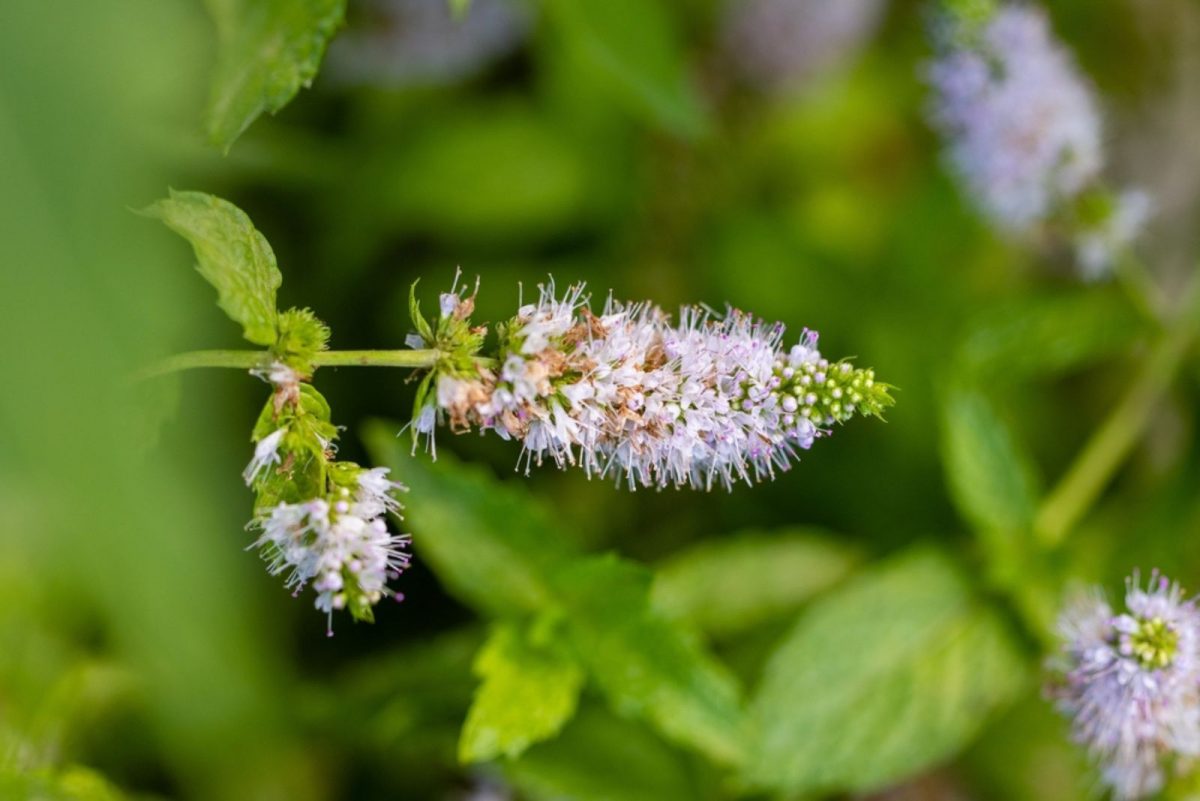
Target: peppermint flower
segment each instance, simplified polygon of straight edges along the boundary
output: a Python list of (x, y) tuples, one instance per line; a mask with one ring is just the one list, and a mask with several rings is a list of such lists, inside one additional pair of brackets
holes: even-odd
[(261, 413), (253, 435), (257, 441), (252, 458), (242, 476), (257, 495), (256, 513), (249, 527), (259, 532), (250, 548), (260, 551), (271, 575), (285, 575), (285, 586), (297, 595), (310, 583), (316, 592), (315, 607), (327, 614), (331, 636), (333, 610), (347, 609), (356, 620), (373, 621), (373, 608), (383, 597), (402, 597), (387, 586), (409, 565), (408, 536), (390, 534), (385, 518), (389, 513), (398, 515), (402, 508), (394, 494), (406, 488), (388, 478), (388, 468), (367, 469), (334, 459), (338, 429), (331, 423), (328, 403), (296, 369), (278, 361), (252, 373), (272, 383), (275, 391)]
[(280, 428), (258, 441), (255, 447), (254, 456), (243, 472), (243, 479), (248, 486), (253, 484), (263, 472), (272, 466), (280, 463), (279, 448), (282, 438), (287, 432), (287, 428)]
[(290, 366), (280, 361), (274, 361), (265, 367), (252, 369), (250, 373), (264, 381), (271, 384), (274, 390), (274, 407), (277, 416), (287, 404), (295, 405), (299, 402), (300, 388), (303, 378), (297, 371)]
[(1141, 798), (1160, 790), (1165, 780), (1164, 764), (1171, 758), (1200, 756), (1200, 614), (1191, 599), (1185, 600), (1180, 586), (1154, 571), (1144, 589), (1136, 573), (1127, 581), (1124, 612), (1115, 615), (1099, 592), (1073, 600), (1060, 618), (1060, 633), (1064, 640), (1061, 669), (1065, 677), (1054, 692), (1061, 710), (1072, 720), (1073, 737), (1088, 748), (1101, 765), (1103, 781), (1112, 788), (1115, 797), (1124, 801)]
[(1086, 192), (1096, 192), (1104, 162), (1102, 121), (1092, 89), (1065, 48), (1054, 39), (1045, 12), (1026, 4), (1002, 5), (980, 23), (950, 20), (941, 42), (941, 54), (928, 70), (928, 79), (936, 95), (931, 121), (948, 140), (947, 159), (980, 209), (995, 226), (1010, 235), (1026, 235), (1045, 222), (1065, 222), (1070, 227), (1092, 228), (1076, 242), (1082, 270), (1090, 276), (1106, 270), (1113, 262), (1112, 247), (1125, 247), (1140, 228), (1147, 207), (1129, 207), (1124, 217), (1114, 215), (1107, 226), (1079, 224), (1076, 205)]
[(540, 288), (538, 302), (522, 306), (515, 317), (500, 328), (501, 348), (495, 367), (437, 371), (435, 389), (417, 413), (417, 431), (423, 431), (431, 420), (448, 420), (452, 429), (490, 431), (523, 444), (521, 460), (526, 470), (549, 460), (559, 467), (581, 466), (589, 476), (610, 477), (630, 487), (732, 487), (733, 482), (755, 483), (788, 468), (799, 452), (857, 413), (879, 415), (892, 402), (886, 385), (876, 382), (872, 371), (853, 368), (848, 362), (831, 363), (819, 354), (816, 333), (807, 331), (790, 349), (783, 346), (783, 325), (768, 324), (732, 309), (722, 317), (698, 308), (684, 308), (676, 325), (656, 306), (608, 301), (599, 316), (591, 312), (581, 284), (558, 296), (552, 283)]
[(929, 69), (929, 78), (938, 96), (933, 120), (949, 138), (949, 159), (987, 215), (1001, 228), (1020, 231), (1047, 216), (1055, 204), (1074, 195), (1096, 178), (1102, 166), (1101, 121), (1090, 89), (1067, 52), (1052, 37), (1045, 14), (1030, 6), (1011, 5), (998, 9), (971, 46), (954, 45)]
[(332, 636), (332, 612), (349, 607), (356, 618), (370, 620), (372, 607), (385, 597), (403, 598), (387, 586), (388, 580), (398, 577), (409, 565), (411, 558), (406, 549), (410, 541), (407, 535), (390, 535), (384, 516), (387, 512), (398, 513), (401, 507), (393, 494), (404, 487), (387, 479), (387, 468), (357, 469), (352, 485), (339, 487), (329, 498), (317, 498), (300, 503), (281, 502), (261, 512), (251, 524), (261, 532), (251, 547), (262, 551), (272, 575), (286, 574), (285, 586), (297, 595), (310, 581), (317, 593), (315, 606), (329, 617), (328, 633)]

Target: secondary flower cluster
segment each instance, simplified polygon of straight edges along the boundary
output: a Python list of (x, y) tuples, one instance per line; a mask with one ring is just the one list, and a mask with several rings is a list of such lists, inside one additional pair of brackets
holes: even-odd
[[(696, 308), (685, 308), (676, 324), (655, 305), (607, 301), (599, 316), (590, 311), (582, 284), (558, 294), (551, 283), (541, 288), (536, 302), (521, 306), (514, 318), (499, 328), (499, 356), (490, 367), (475, 359), (435, 369), (416, 409), (414, 430), (431, 438), (437, 422), (448, 422), (454, 431), (478, 429), (522, 442), (525, 467), (549, 460), (560, 467), (578, 465), (590, 476), (612, 477), (632, 488), (688, 485), (703, 489), (771, 478), (838, 424), (858, 414), (879, 416), (892, 402), (887, 385), (877, 382), (872, 371), (825, 359), (817, 349), (817, 334), (806, 330), (798, 343), (783, 347), (784, 328), (733, 310), (722, 316)], [(454, 331), (471, 332), (477, 349), (481, 330), (468, 326), (474, 300), (453, 292), (442, 294), (437, 332), (416, 335), (409, 344), (457, 353)]]
[(385, 597), (403, 598), (386, 585), (409, 565), (408, 536), (390, 534), (386, 521), (387, 513), (399, 514), (401, 507), (394, 494), (405, 487), (389, 479), (387, 468), (366, 469), (352, 463), (334, 460), (337, 430), (330, 421), (328, 403), (293, 369), (279, 362), (254, 373), (272, 384), (275, 393), (264, 409), (254, 432), (255, 452), (242, 477), (258, 493), (255, 516), (249, 526), (260, 534), (250, 547), (260, 551), (272, 575), (285, 574), (285, 586), (297, 594), (310, 583), (316, 592), (315, 607), (326, 613), (331, 636), (333, 610), (348, 609), (355, 619), (373, 621), (373, 606)]
[(997, 227), (1011, 234), (1023, 234), (1048, 221), (1065, 226), (1073, 243), (1081, 272), (1089, 278), (1104, 274), (1139, 233), (1150, 211), (1149, 197), (1137, 190), (1114, 195), (1100, 185), (1100, 173), (1104, 165), (1102, 120), (1092, 90), (1067, 51), (1054, 39), (1044, 12), (1030, 5), (1015, 4), (996, 7), (982, 19), (945, 17), (939, 36), (940, 55), (927, 71), (936, 96), (931, 120), (948, 140), (948, 160), (981, 210)]
[(1164, 764), (1173, 758), (1200, 756), (1200, 613), (1191, 599), (1184, 599), (1180, 586), (1154, 571), (1147, 586), (1143, 587), (1136, 572), (1127, 582), (1124, 613), (1115, 614), (1099, 591), (1076, 599), (1060, 618), (1060, 632), (1065, 641), (1061, 663), (1062, 680), (1053, 692), (1062, 711), (1071, 718), (1075, 740), (1087, 746), (1101, 764), (1103, 780), (1122, 801), (1141, 798), (1160, 790), (1165, 780)]

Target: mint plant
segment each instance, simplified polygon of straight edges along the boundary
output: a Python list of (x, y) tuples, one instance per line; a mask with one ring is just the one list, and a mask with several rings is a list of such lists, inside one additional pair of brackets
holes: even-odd
[(329, 351), (330, 329), (309, 309), (276, 310), (275, 294), (282, 280), (271, 248), (242, 211), (227, 202), (201, 193), (175, 191), (146, 210), (192, 243), (201, 275), (218, 290), (218, 304), (262, 352), (203, 351), (169, 358), (152, 372), (202, 366), (241, 367), (270, 384), (273, 390), (252, 431), (254, 453), (242, 476), (257, 497), (250, 526), (260, 534), (252, 545), (295, 595), (311, 585), (332, 632), (333, 611), (347, 609), (355, 620), (371, 622), (381, 599), (404, 597), (389, 586), (410, 565), (409, 537), (389, 533), (386, 516), (400, 517), (402, 484), (389, 478), (389, 468), (368, 468), (336, 459), (337, 432), (328, 403), (311, 382), (317, 367), (332, 364), (386, 365), (423, 370), (410, 423), (415, 445), (423, 435), (432, 455), (437, 425), (448, 424), (453, 431), (488, 430), (521, 443), (523, 465), (580, 465), (590, 476), (609, 477), (630, 487), (725, 487), (772, 478), (835, 426), (859, 415), (880, 417), (893, 402), (888, 385), (848, 361), (830, 362), (817, 350), (817, 333), (805, 330), (800, 342), (784, 350), (782, 324), (769, 325), (732, 308), (722, 316), (700, 308), (684, 308), (677, 326), (655, 305), (609, 302), (598, 316), (590, 310), (582, 283), (557, 296), (553, 282), (540, 288), (538, 302), (522, 306), (512, 319), (498, 326), (495, 356), (484, 356), (488, 327), (473, 323), (474, 297), (455, 287), (439, 296), (438, 315), (432, 323), (421, 312), (414, 284), (411, 290), (409, 351)]

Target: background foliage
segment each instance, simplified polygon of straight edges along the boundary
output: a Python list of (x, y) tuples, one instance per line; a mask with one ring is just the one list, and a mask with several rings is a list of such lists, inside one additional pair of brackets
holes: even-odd
[[(1200, 584), (1197, 410), (1200, 363), (1186, 348), (1180, 378), (1157, 391), (1132, 456), (1079, 524), (1045, 556), (1038, 511), (1091, 432), (1103, 421), (1163, 335), (1115, 285), (1079, 285), (1060, 255), (997, 240), (946, 176), (923, 120), (926, 5), (894, 0), (870, 43), (788, 93), (764, 92), (736, 81), (718, 32), (724, 14), (716, 1), (550, 0), (524, 5), (509, 48), (467, 68), (364, 82), (351, 65), (370, 13), (332, 0), (44, 3), (16, 0), (0, 9), (0, 121), (4, 375), (0, 423), (0, 798), (451, 799), (498, 789), (532, 801), (826, 797), (1048, 799), (1090, 798), (1094, 779), (1040, 695), (1038, 674), (1062, 588), (1077, 580), (1114, 584), (1133, 567), (1161, 567), (1193, 588)], [(821, 332), (828, 352), (855, 354), (901, 390), (887, 425), (849, 425), (772, 484), (730, 492), (625, 492), (568, 470), (514, 474), (515, 450), (491, 439), (442, 437), (434, 466), (396, 437), (415, 391), (404, 370), (321, 369), (315, 380), (345, 425), (344, 457), (390, 465), (406, 484), (417, 566), (400, 582), (407, 599), (367, 626), (342, 621), (331, 640), (309, 604), (292, 600), (244, 549), (249, 497), (239, 479), (263, 386), (238, 371), (208, 371), (136, 385), (127, 378), (152, 359), (183, 348), (239, 346), (178, 240), (130, 211), (165, 195), (168, 185), (232, 199), (269, 241), (284, 275), (280, 303), (311, 306), (333, 327), (333, 348), (400, 347), (408, 330), (406, 289), (419, 276), (429, 299), (459, 268), (482, 277), (477, 319), (498, 321), (514, 313), (520, 283), (587, 280), (598, 295), (735, 306)], [(1156, 279), (1174, 292), (1196, 260), (1199, 8), (1192, 0), (1058, 1), (1049, 10), (1106, 99), (1117, 171), (1155, 192), (1161, 206), (1145, 246)], [(464, 27), (493, 3), (457, 3)]]

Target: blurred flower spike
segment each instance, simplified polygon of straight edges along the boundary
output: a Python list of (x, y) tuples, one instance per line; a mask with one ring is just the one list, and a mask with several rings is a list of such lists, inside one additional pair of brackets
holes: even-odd
[(931, 111), (932, 123), (946, 139), (946, 158), (978, 209), (1004, 234), (1021, 237), (1049, 228), (1071, 243), (1081, 275), (1092, 280), (1110, 272), (1140, 233), (1151, 211), (1150, 198), (1140, 191), (1113, 192), (1100, 180), (1104, 164), (1102, 119), (1092, 87), (1079, 71), (1069, 52), (1055, 39), (1044, 11), (1026, 4), (1001, 5), (988, 2), (949, 3), (934, 32), (938, 53), (926, 75), (935, 95)]
[(1124, 611), (1115, 615), (1099, 590), (1074, 599), (1063, 612), (1059, 626), (1064, 648), (1055, 670), (1058, 676), (1052, 691), (1061, 711), (1071, 719), (1074, 739), (1088, 748), (1101, 767), (1102, 779), (1120, 801), (1144, 798), (1163, 788), (1166, 765), (1175, 759), (1200, 756), (1200, 615), (1192, 599), (1185, 599), (1181, 587), (1155, 571), (1144, 588), (1136, 571), (1127, 582)]
[(515, 316), (498, 327), (498, 356), (492, 360), (477, 358), (485, 331), (469, 324), (474, 296), (464, 299), (455, 289), (441, 295), (436, 328), (421, 317), (414, 299), (412, 306), (417, 334), (410, 337), (409, 346), (434, 348), (444, 355), (423, 382), (414, 411), (414, 437), (425, 436), (431, 450), (436, 427), (447, 423), (453, 431), (489, 431), (521, 443), (524, 468), (549, 460), (559, 467), (579, 466), (590, 476), (610, 477), (630, 487), (731, 487), (735, 482), (756, 483), (787, 469), (801, 452), (855, 415), (880, 416), (893, 402), (886, 384), (876, 381), (873, 370), (856, 368), (847, 361), (831, 362), (817, 350), (817, 333), (806, 330), (791, 348), (783, 345), (784, 328), (730, 308), (723, 316), (695, 307), (682, 309), (677, 323), (653, 304), (607, 301), (599, 314), (592, 313), (582, 283), (558, 293), (552, 282), (539, 288), (537, 301), (520, 306)]

